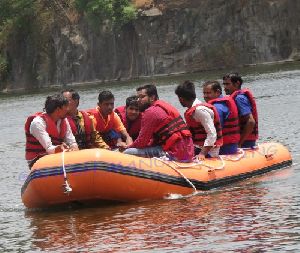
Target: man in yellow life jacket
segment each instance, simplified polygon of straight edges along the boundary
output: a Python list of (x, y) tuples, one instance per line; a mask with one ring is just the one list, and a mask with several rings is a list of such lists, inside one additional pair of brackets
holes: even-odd
[(102, 148), (109, 149), (108, 145), (104, 142), (99, 132), (95, 129), (96, 122), (95, 118), (91, 115), (84, 111), (78, 109), (80, 97), (78, 93), (72, 89), (67, 89), (62, 92), (63, 96), (69, 101), (69, 108), (67, 116), (68, 121), (70, 125), (72, 132), (76, 139), (79, 149), (98, 148)]
[(48, 96), (45, 103), (45, 112), (39, 112), (28, 117), (25, 124), (26, 144), (26, 152), (25, 156), (29, 166), (31, 168), (36, 161), (47, 154), (51, 154), (61, 152), (65, 150), (73, 151), (74, 150), (78, 150), (78, 146), (69, 124), (66, 118), (69, 103), (67, 99), (60, 94), (55, 94), (57, 95)]

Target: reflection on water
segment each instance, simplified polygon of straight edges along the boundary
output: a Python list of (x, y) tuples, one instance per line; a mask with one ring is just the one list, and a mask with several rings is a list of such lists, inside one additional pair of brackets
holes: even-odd
[(226, 251), (241, 252), (241, 244), (244, 251), (250, 253), (254, 246), (257, 251), (266, 249), (266, 244), (269, 249), (280, 249), (281, 245), (285, 245), (286, 238), (296, 238), (299, 234), (292, 233), (283, 227), (299, 227), (299, 220), (293, 219), (287, 215), (283, 217), (277, 213), (278, 207), (286, 213), (288, 205), (293, 199), (284, 199), (280, 196), (270, 201), (273, 198), (268, 186), (269, 182), (272, 178), (279, 182), (291, 176), (292, 170), (288, 170), (271, 173), (269, 177), (256, 178), (234, 186), (203, 193), (192, 198), (173, 201), (161, 201), (136, 204), (126, 204), (96, 208), (78, 209), (55, 212), (26, 212), (25, 216), (30, 222), (30, 226), (33, 232), (31, 249), (55, 251), (66, 251), (74, 249), (114, 252), (123, 249), (130, 251), (145, 249), (151, 250), (155, 249), (177, 251), (192, 251), (196, 249), (204, 251), (222, 252)]
[[(259, 121), (261, 141), (277, 141), (287, 145), (292, 152), (294, 164), (291, 168), (267, 174), (230, 186), (207, 192), (203, 192), (193, 198), (151, 202), (115, 204), (93, 207), (77, 207), (52, 210), (29, 211), (24, 208), (20, 198), (20, 189), (28, 172), (24, 156), (24, 122), (27, 115), (42, 109), (46, 94), (29, 94), (18, 96), (0, 97), (0, 107), (4, 120), (0, 121), (2, 135), (0, 149), (1, 158), (0, 191), (0, 252), (10, 251), (89, 252), (115, 252), (152, 250), (176, 252), (297, 252), (300, 244), (300, 195), (299, 186), (300, 176), (299, 172), (300, 154), (299, 136), (300, 128), (298, 110), (300, 103), (300, 71), (299, 64), (276, 66), (275, 70), (271, 68), (249, 68), (240, 70), (245, 78), (245, 85), (253, 90), (257, 100), (259, 112)], [(201, 85), (204, 80), (220, 78), (224, 73), (218, 72), (203, 73), (158, 80), (160, 97), (168, 101), (184, 112), (174, 93), (175, 85), (186, 79), (196, 80), (198, 97), (202, 100)], [(99, 86), (80, 88), (81, 108), (89, 108), (96, 105)], [(123, 104), (126, 97), (134, 93), (134, 87), (124, 82), (122, 86), (106, 85), (116, 95), (116, 106)], [(136, 82), (135, 87), (142, 83)]]

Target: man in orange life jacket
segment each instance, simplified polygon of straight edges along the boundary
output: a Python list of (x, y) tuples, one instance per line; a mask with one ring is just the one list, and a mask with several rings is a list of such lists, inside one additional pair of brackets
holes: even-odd
[(68, 114), (67, 118), (71, 128), (72, 132), (76, 139), (79, 149), (96, 148), (102, 148), (109, 149), (108, 145), (104, 142), (99, 132), (95, 128), (96, 122), (95, 118), (91, 115), (84, 111), (79, 111), (78, 109), (80, 96), (75, 90), (71, 89), (67, 89), (62, 92), (63, 96), (69, 101), (69, 107)]
[(156, 86), (152, 85), (146, 85), (137, 88), (137, 92), (140, 111), (144, 112), (141, 124), (141, 130), (138, 137), (128, 149), (124, 151), (124, 153), (146, 157), (158, 157), (166, 155), (171, 159), (178, 160), (176, 161), (190, 162), (194, 155), (193, 145), (192, 141), (191, 134), (179, 113), (175, 108), (166, 102), (159, 100), (157, 92)]
[(239, 115), (240, 133), (240, 137), (239, 146), (243, 148), (252, 148), (256, 146), (256, 141), (258, 138), (258, 117), (256, 103), (252, 94), (249, 89), (241, 89), (243, 81), (238, 73), (228, 73), (223, 78), (223, 83), (226, 94), (231, 96), (234, 100), (237, 106), (238, 111)]
[(126, 106), (122, 106), (115, 108), (115, 111), (119, 116), (128, 133), (132, 138), (134, 141), (138, 136), (140, 131), (141, 125), (142, 112), (141, 114), (138, 107), (138, 97), (134, 95), (135, 96), (131, 96), (126, 99)]
[(113, 110), (114, 108), (114, 95), (109, 91), (103, 91), (99, 93), (98, 100), (98, 106), (94, 109), (88, 109), (88, 113), (93, 115), (97, 122), (96, 126), (96, 130), (100, 133), (105, 142), (109, 145), (110, 148), (115, 148), (124, 149), (132, 143), (132, 139), (129, 135), (120, 118)]
[(45, 103), (45, 113), (40, 112), (28, 117), (25, 124), (26, 144), (26, 159), (30, 168), (31, 168), (36, 161), (43, 156), (47, 154), (51, 154), (61, 152), (64, 150), (70, 150), (68, 151), (79, 150), (74, 136), (72, 133), (70, 126), (68, 122), (65, 118), (68, 111), (68, 100), (64, 98), (62, 94), (57, 94), (52, 96), (48, 96)]
[(219, 116), (222, 129), (223, 140), (223, 144), (220, 148), (219, 154), (222, 155), (234, 154), (237, 153), (238, 145), (240, 137), (239, 121), (238, 117), (238, 113), (236, 105), (233, 99), (229, 96), (222, 96), (222, 89), (220, 83), (217, 81), (206, 81), (203, 86), (203, 97), (206, 102), (215, 106), (217, 110)]
[(192, 133), (193, 139), (194, 144), (196, 148), (196, 153), (199, 159), (203, 159), (206, 157), (217, 157), (219, 154), (219, 150), (223, 143), (222, 134), (219, 117), (216, 109), (212, 104), (202, 103), (196, 98), (195, 87), (193, 83), (189, 81), (185, 81), (183, 84), (178, 85), (175, 91), (181, 105), (188, 108), (185, 113), (185, 119)]

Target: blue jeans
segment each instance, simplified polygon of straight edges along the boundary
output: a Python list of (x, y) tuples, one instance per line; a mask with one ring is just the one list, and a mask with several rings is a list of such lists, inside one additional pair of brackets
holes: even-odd
[(142, 157), (160, 157), (166, 155), (166, 154), (163, 150), (161, 146), (152, 146), (154, 147), (138, 148), (130, 148), (126, 149), (123, 153), (126, 154), (134, 155)]
[(227, 144), (225, 145), (224, 145), (220, 147), (220, 151), (219, 154), (222, 155), (236, 154), (238, 150), (238, 144)]
[(246, 141), (242, 144), (242, 148), (254, 148), (256, 145), (256, 141)]

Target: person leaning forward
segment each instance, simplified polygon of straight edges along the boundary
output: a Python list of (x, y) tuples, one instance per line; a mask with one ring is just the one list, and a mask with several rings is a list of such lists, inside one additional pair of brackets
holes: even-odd
[[(220, 120), (216, 109), (212, 104), (202, 103), (196, 98), (195, 87), (193, 83), (189, 81), (185, 81), (184, 83), (177, 86), (175, 93), (178, 97), (179, 101), (183, 107), (188, 107), (184, 115), (188, 126), (191, 131), (193, 137), (193, 141), (196, 148), (196, 154), (199, 159), (203, 159), (206, 157), (217, 157), (219, 154), (219, 150), (223, 143), (222, 133), (220, 124)], [(200, 148), (200, 153), (198, 152)]]
[(132, 143), (132, 139), (129, 135), (120, 118), (113, 110), (114, 108), (114, 95), (109, 91), (100, 91), (98, 98), (98, 105), (96, 108), (87, 110), (87, 112), (95, 117), (97, 123), (96, 125), (96, 129), (101, 135), (104, 140), (110, 148), (117, 148), (124, 149)]
[(98, 148), (102, 148), (109, 149), (109, 147), (103, 140), (99, 132), (95, 129), (96, 121), (93, 115), (89, 115), (87, 112), (78, 110), (79, 102), (80, 98), (79, 93), (72, 89), (68, 89), (61, 92), (64, 96), (69, 102), (69, 108), (67, 118), (71, 128), (72, 132), (76, 139), (79, 149)]
[(51, 154), (61, 152), (65, 150), (74, 151), (79, 149), (69, 124), (66, 118), (65, 118), (68, 111), (68, 101), (61, 93), (46, 97), (44, 112), (39, 112), (28, 117), (25, 124), (26, 144), (25, 156), (30, 169), (36, 161), (47, 154)]
[(141, 124), (141, 130), (137, 138), (130, 147), (123, 152), (125, 153), (145, 157), (158, 157), (166, 155), (171, 159), (184, 162), (188, 162), (192, 161), (194, 154), (193, 144), (190, 131), (188, 129), (186, 124), (175, 107), (159, 99), (157, 92), (156, 86), (152, 85), (146, 85), (137, 88), (137, 92), (140, 111), (144, 112)]

